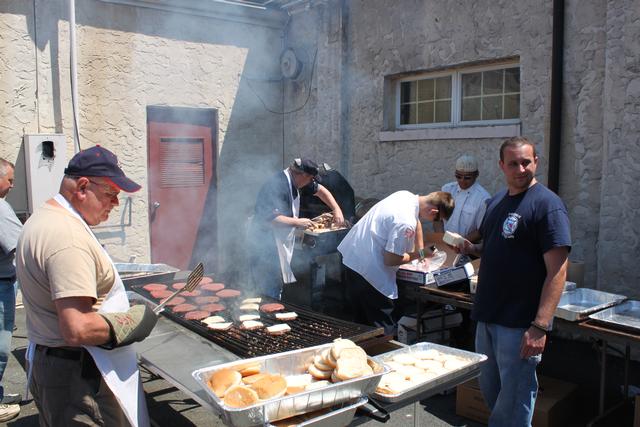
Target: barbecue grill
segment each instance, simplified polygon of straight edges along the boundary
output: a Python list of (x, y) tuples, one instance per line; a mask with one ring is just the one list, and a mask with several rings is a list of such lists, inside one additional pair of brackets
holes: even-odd
[[(296, 305), (273, 300), (267, 297), (262, 297), (262, 304), (273, 302), (278, 302), (284, 305), (284, 311), (295, 311), (298, 315), (297, 319), (287, 322), (292, 329), (285, 334), (274, 336), (267, 333), (266, 328), (255, 330), (246, 330), (239, 328), (237, 319), (240, 314), (248, 314), (238, 310), (235, 303), (224, 301), (227, 308), (224, 312), (215, 313), (234, 321), (234, 326), (226, 331), (215, 331), (208, 329), (206, 325), (197, 320), (186, 320), (183, 313), (173, 313), (169, 307), (162, 312), (165, 316), (237, 355), (244, 358), (255, 357), (314, 346), (331, 342), (337, 337), (348, 338), (357, 342), (383, 334), (381, 329), (340, 320), (311, 311)], [(138, 278), (135, 284), (128, 284), (129, 288), (149, 300), (157, 303), (161, 300), (152, 297), (150, 292), (142, 288), (144, 284)], [(283, 322), (275, 318), (275, 313), (261, 313), (261, 321), (267, 326)], [(237, 297), (240, 301), (249, 295)], [(164, 282), (169, 286), (173, 282)]]
[(337, 247), (347, 234), (349, 230), (348, 228), (338, 228), (340, 229), (329, 230), (313, 231), (305, 230), (303, 234), (302, 243), (302, 247), (310, 258), (314, 258), (318, 256), (331, 254), (337, 252)]

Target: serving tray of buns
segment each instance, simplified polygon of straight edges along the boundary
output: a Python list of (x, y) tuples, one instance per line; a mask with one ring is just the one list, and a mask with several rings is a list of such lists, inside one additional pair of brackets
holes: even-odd
[(388, 368), (389, 372), (383, 375), (371, 397), (379, 401), (393, 403), (432, 391), (438, 391), (453, 387), (479, 374), (480, 367), (487, 359), (486, 355), (467, 351), (427, 342), (423, 342), (376, 356), (375, 360)]
[(214, 410), (227, 425), (242, 427), (261, 425), (356, 400), (374, 392), (382, 376), (388, 372), (388, 368), (367, 355), (362, 349), (349, 340), (338, 339), (332, 343), (203, 368), (195, 371), (191, 374), (206, 392)]

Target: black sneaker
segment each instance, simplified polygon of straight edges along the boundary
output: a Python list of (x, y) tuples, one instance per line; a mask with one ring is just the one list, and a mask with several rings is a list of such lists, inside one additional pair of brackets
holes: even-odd
[(22, 398), (21, 394), (12, 394), (6, 393), (8, 394), (4, 394), (3, 398), (1, 399), (0, 404), (10, 405), (13, 404), (18, 404), (22, 402)]

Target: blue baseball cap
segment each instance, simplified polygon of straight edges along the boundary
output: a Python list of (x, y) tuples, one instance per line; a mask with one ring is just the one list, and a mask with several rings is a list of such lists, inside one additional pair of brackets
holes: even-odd
[(117, 156), (110, 151), (98, 145), (84, 150), (75, 154), (64, 171), (65, 175), (74, 176), (99, 177), (107, 178), (116, 187), (125, 192), (131, 193), (140, 190), (141, 186), (126, 176), (118, 164)]

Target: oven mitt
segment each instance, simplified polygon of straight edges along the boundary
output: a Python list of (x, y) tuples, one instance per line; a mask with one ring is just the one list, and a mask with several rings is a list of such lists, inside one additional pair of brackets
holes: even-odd
[(111, 341), (101, 346), (106, 349), (111, 349), (128, 345), (145, 339), (151, 332), (157, 321), (158, 317), (151, 308), (141, 304), (132, 306), (127, 312), (105, 313), (99, 313), (109, 325), (111, 330)]

